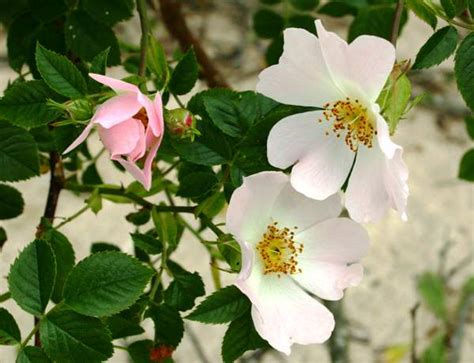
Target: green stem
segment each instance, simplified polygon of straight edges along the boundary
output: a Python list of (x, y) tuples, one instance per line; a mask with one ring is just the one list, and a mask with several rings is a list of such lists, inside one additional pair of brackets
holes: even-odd
[(225, 235), (225, 232), (224, 232), (217, 226), (213, 223), (211, 219), (210, 219), (206, 216), (202, 214), (199, 216), (202, 222), (218, 237)]
[(53, 228), (57, 229), (61, 228), (61, 227), (70, 222), (81, 215), (89, 209), (89, 205), (86, 205), (80, 209), (75, 213), (66, 219), (55, 227)]
[(213, 256), (211, 256), (211, 274), (216, 291), (217, 290), (221, 289), (222, 285), (219, 267), (218, 267), (217, 263), (217, 259)]
[(182, 102), (177, 95), (173, 94), (172, 93), (173, 97), (181, 108), (185, 109), (186, 107)]
[(121, 346), (115, 345), (113, 345), (114, 350), (115, 349), (118, 349), (128, 351), (128, 347)]
[(145, 0), (137, 0), (137, 10), (139, 14), (141, 30), (140, 57), (140, 61), (139, 66), (138, 75), (142, 77), (145, 76), (146, 64), (146, 54), (148, 45), (148, 41), (149, 27), (147, 15), (147, 8)]
[(0, 295), (0, 303), (1, 303), (10, 299), (11, 298), (11, 294), (10, 292), (6, 292), (6, 293)]
[(398, 0), (393, 20), (391, 34), (391, 42), (394, 46), (395, 47), (396, 45), (399, 32), (400, 28), (401, 18), (404, 6), (404, 0)]
[(20, 352), (26, 346), (29, 341), (36, 333), (39, 329), (41, 320), (39, 320), (31, 331), (22, 343), (21, 342), (20, 349), (19, 348)]

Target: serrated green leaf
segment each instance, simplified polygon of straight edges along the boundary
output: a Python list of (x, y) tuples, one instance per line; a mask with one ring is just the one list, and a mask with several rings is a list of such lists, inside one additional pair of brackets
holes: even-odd
[(81, 363), (86, 362), (90, 363), (101, 362), (112, 356), (113, 350), (110, 335), (105, 325), (98, 319), (78, 314), (70, 310), (59, 310), (50, 313), (40, 321), (40, 335), (42, 344), (45, 351), (52, 360), (63, 363)]
[(199, 304), (186, 318), (187, 319), (209, 324), (222, 324), (230, 322), (238, 318), (247, 312), (251, 305), (247, 297), (241, 293), (237, 287), (233, 286), (229, 286), (216, 291)]
[(472, 141), (473, 139), (474, 141), (474, 116), (467, 116), (465, 119), (466, 129), (468, 134)]
[(465, 153), (462, 158), (461, 161), (459, 169), (458, 177), (465, 180), (469, 181), (474, 182), (474, 149), (471, 149)]
[(133, 343), (129, 345), (127, 350), (133, 362), (134, 363), (154, 363), (150, 359), (150, 354), (151, 350), (154, 346), (153, 341), (149, 340), (140, 340)]
[(103, 252), (91, 255), (79, 263), (70, 273), (64, 288), (64, 297), (66, 304), (79, 313), (91, 316), (110, 316), (127, 308), (137, 301), (153, 274), (151, 270), (132, 257), (119, 252)]
[(9, 290), (13, 299), (24, 310), (35, 315), (41, 315), (44, 311), (52, 294), (55, 282), (56, 264), (54, 255), (52, 250), (48, 243), (42, 240), (35, 240), (28, 245), (19, 255), (11, 267), (8, 279)]
[(19, 216), (23, 211), (24, 206), (24, 202), (21, 193), (16, 189), (8, 185), (0, 184), (0, 220), (10, 219)]
[(358, 7), (352, 5), (343, 1), (331, 1), (321, 6), (318, 10), (318, 14), (325, 14), (334, 17), (342, 17), (347, 15), (351, 15), (355, 16), (358, 11)]
[(184, 334), (184, 326), (183, 321), (176, 309), (166, 304), (157, 305), (152, 305), (148, 311), (149, 316), (151, 317), (155, 325), (155, 341), (162, 344), (170, 345), (174, 347), (178, 346)]
[(244, 353), (248, 350), (253, 350), (267, 346), (269, 345), (265, 340), (260, 337), (254, 327), (252, 319), (250, 315), (250, 309), (248, 312), (232, 322), (226, 332), (223, 341), (221, 353), (224, 363), (231, 363), (238, 359)]
[(426, 306), (436, 314), (436, 316), (444, 320), (447, 316), (446, 297), (443, 280), (440, 276), (430, 272), (426, 272), (419, 277), (417, 283), (418, 290)]
[(281, 34), (284, 28), (284, 20), (282, 16), (271, 10), (267, 9), (260, 9), (254, 14), (253, 19), (253, 28), (255, 32), (259, 37), (264, 38), (271, 39), (276, 37)]
[(127, 337), (137, 335), (144, 333), (144, 329), (137, 322), (131, 321), (127, 318), (123, 316), (119, 315), (114, 315), (107, 318), (106, 321), (107, 326), (111, 334), (113, 340)]
[(137, 233), (130, 233), (135, 246), (148, 254), (155, 255), (161, 253), (163, 248), (161, 241), (154, 237), (150, 235)]
[(173, 71), (168, 85), (170, 92), (176, 95), (182, 95), (187, 93), (191, 91), (197, 81), (199, 72), (199, 68), (196, 56), (193, 48), (190, 48), (186, 53), (180, 60)]
[(91, 61), (98, 54), (110, 46), (110, 52), (108, 58), (108, 66), (120, 64), (120, 52), (117, 39), (113, 31), (107, 26), (94, 20), (85, 12), (80, 10), (76, 10), (68, 16), (65, 26), (66, 43), (71, 50), (85, 61)]
[(296, 9), (303, 11), (313, 10), (315, 8), (319, 5), (319, 0), (290, 0), (291, 5)]
[(195, 199), (205, 196), (209, 195), (211, 193), (218, 183), (218, 180), (215, 174), (207, 172), (195, 172), (187, 175), (182, 179), (178, 190), (176, 195), (184, 198)]
[(219, 251), (223, 258), (228, 264), (232, 271), (239, 272), (241, 268), (241, 252), (239, 244), (229, 235), (225, 235), (220, 237), (219, 238), (217, 247)]
[(315, 19), (313, 16), (309, 15), (296, 14), (289, 17), (287, 21), (289, 27), (299, 28), (304, 29), (312, 33), (316, 33), (315, 24)]
[(189, 310), (193, 307), (196, 298), (204, 295), (205, 291), (203, 281), (198, 273), (190, 273), (185, 271), (174, 275), (174, 279), (167, 288), (164, 293), (164, 299), (167, 304), (181, 311)]
[(474, 55), (474, 33), (470, 33), (461, 43), (457, 51), (455, 58), (455, 74), (458, 88), (466, 103), (471, 108), (469, 109), (474, 110), (474, 61), (473, 63)]
[(151, 213), (152, 219), (156, 229), (158, 235), (163, 244), (169, 248), (174, 249), (177, 245), (177, 234), (178, 230), (176, 220), (172, 213), (164, 212), (157, 212), (155, 208), (153, 208)]
[(146, 56), (146, 64), (148, 68), (153, 74), (156, 78), (157, 82), (157, 88), (160, 90), (164, 88), (167, 84), (170, 78), (170, 73), (167, 61), (166, 60), (166, 54), (160, 42), (159, 42), (152, 36), (150, 36)]
[(136, 212), (134, 212), (127, 214), (126, 219), (129, 222), (137, 226), (140, 226), (146, 224), (150, 220), (151, 216), (150, 212), (149, 210), (144, 208)]
[(54, 288), (51, 299), (53, 302), (58, 303), (62, 300), (65, 281), (73, 268), (75, 263), (75, 253), (72, 245), (65, 235), (54, 229), (50, 229), (44, 234), (44, 239), (48, 242), (54, 253), (56, 261), (56, 276)]
[[(5, 229), (2, 227), (0, 227), (0, 251), (1, 249), (6, 241), (7, 241), (7, 235)], [(1, 299), (0, 302), (2, 302)]]
[(406, 6), (415, 13), (416, 16), (431, 26), (433, 30), (436, 28), (437, 22), (437, 18), (432, 9), (425, 4), (423, 0), (406, 0)]
[(87, 87), (86, 82), (79, 70), (74, 65), (71, 61), (64, 56), (51, 51), (43, 47), (43, 46), (37, 42), (35, 56), (37, 68), (45, 82), (49, 85), (48, 86), (60, 94), (73, 99), (78, 98), (82, 98), (87, 92)]
[(0, 345), (13, 345), (21, 343), (21, 334), (17, 324), (13, 316), (4, 308), (0, 308)]
[(90, 68), (90, 72), (92, 73), (101, 74), (105, 74), (107, 65), (107, 62), (108, 56), (110, 52), (110, 47), (107, 47), (107, 48), (97, 54), (91, 61)]
[(455, 16), (456, 16), (456, 8), (452, 0), (440, 0), (440, 2), (442, 6), (445, 11), (446, 15), (451, 19)]
[(49, 108), (46, 104), (47, 98), (53, 98), (54, 94), (43, 81), (39, 80), (31, 81), (17, 83), (8, 89), (0, 100), (0, 118), (7, 120), (12, 124), (26, 128), (31, 128), (44, 125), (56, 119), (60, 114), (58, 110)]
[(67, 7), (64, 0), (28, 0), (32, 14), (41, 22), (49, 22), (56, 19), (62, 15), (67, 11)]
[(17, 363), (52, 363), (51, 361), (40, 347), (32, 346), (26, 346), (25, 348), (21, 350), (17, 357), (16, 362)]
[(119, 247), (115, 245), (105, 242), (96, 242), (92, 244), (91, 247), (90, 253), (92, 254), (100, 252), (109, 251), (116, 251), (120, 252), (121, 251)]
[(102, 22), (110, 26), (120, 21), (125, 20), (133, 16), (134, 4), (133, 0), (82, 0), (82, 5), (89, 15), (97, 21)]
[(284, 35), (280, 35), (273, 39), (269, 45), (265, 53), (265, 58), (267, 65), (272, 65), (277, 64), (283, 52), (284, 41), (283, 36)]
[(440, 63), (454, 53), (457, 43), (458, 34), (456, 29), (451, 26), (447, 26), (434, 33), (422, 47), (418, 53), (414, 64), (412, 68), (415, 69), (429, 68)]

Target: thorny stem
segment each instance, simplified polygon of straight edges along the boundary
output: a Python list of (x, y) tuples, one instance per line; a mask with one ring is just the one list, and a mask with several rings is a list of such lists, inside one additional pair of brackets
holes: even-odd
[(146, 55), (148, 44), (148, 39), (149, 27), (147, 15), (147, 6), (144, 0), (137, 0), (137, 10), (139, 14), (141, 30), (140, 57), (140, 61), (139, 66), (138, 75), (142, 77), (145, 75), (146, 65)]
[(396, 45), (400, 27), (401, 19), (402, 14), (404, 6), (404, 0), (398, 0), (396, 7), (392, 25), (391, 36), (391, 42), (394, 46), (395, 47)]

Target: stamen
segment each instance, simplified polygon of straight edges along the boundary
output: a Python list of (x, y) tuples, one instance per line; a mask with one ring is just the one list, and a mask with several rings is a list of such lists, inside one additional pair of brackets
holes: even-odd
[(296, 266), (298, 265), (297, 256), (303, 252), (303, 244), (296, 242), (294, 239), (296, 227), (291, 229), (286, 227), (282, 228), (277, 227), (278, 222), (275, 222), (268, 226), (266, 231), (263, 235), (262, 240), (258, 243), (256, 247), (260, 254), (264, 265), (264, 274), (276, 273), (279, 278), (283, 274), (294, 274), (302, 271)]
[(141, 121), (145, 128), (147, 127), (149, 121), (148, 118), (146, 111), (144, 108), (142, 108), (132, 117), (135, 119), (137, 119)]
[[(370, 149), (373, 145), (373, 138), (377, 133), (374, 127), (374, 124), (368, 113), (366, 108), (362, 105), (358, 99), (352, 100), (347, 96), (346, 99), (331, 103), (324, 104), (323, 118), (319, 119), (318, 122), (326, 121), (334, 123), (330, 129), (335, 133), (338, 138), (345, 132), (346, 133), (344, 138), (345, 142), (350, 149), (355, 152), (361, 143)], [(329, 135), (329, 131), (326, 131), (326, 135)]]

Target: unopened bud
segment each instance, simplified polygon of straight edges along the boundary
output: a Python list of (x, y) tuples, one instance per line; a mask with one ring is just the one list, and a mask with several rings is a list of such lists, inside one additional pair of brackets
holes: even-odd
[(84, 99), (74, 100), (66, 103), (66, 109), (70, 116), (73, 120), (82, 121), (88, 120), (92, 117), (93, 111), (92, 106), (88, 100)]
[(200, 134), (198, 130), (195, 128), (196, 120), (194, 116), (186, 109), (179, 108), (173, 110), (165, 111), (165, 121), (169, 131), (172, 136), (184, 139), (187, 138), (193, 140), (195, 136)]

